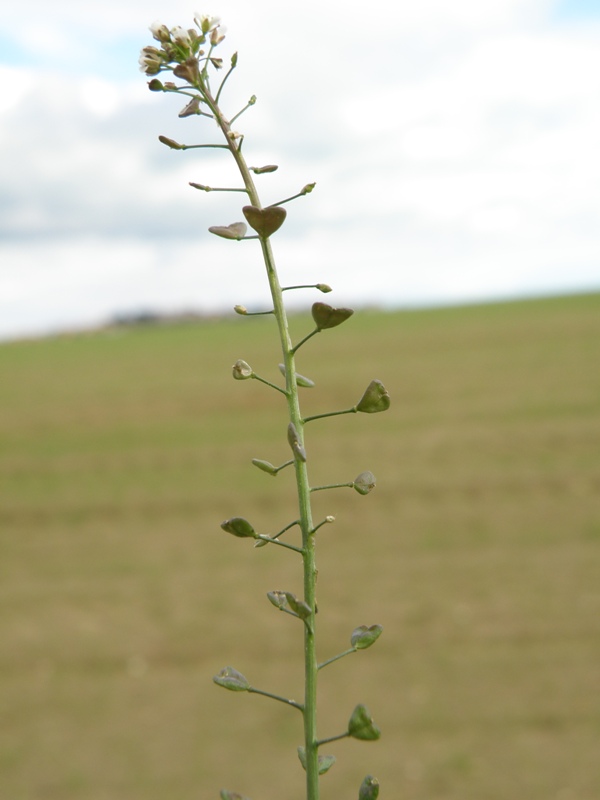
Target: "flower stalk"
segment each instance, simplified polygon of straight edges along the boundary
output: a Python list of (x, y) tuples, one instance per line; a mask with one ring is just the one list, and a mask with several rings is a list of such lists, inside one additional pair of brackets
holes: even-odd
[[(294, 346), (291, 340), (283, 292), (295, 289), (314, 289), (323, 293), (331, 292), (331, 287), (324, 283), (281, 286), (270, 238), (285, 222), (287, 211), (281, 206), (313, 192), (315, 183), (308, 183), (299, 191), (274, 204), (263, 205), (253, 177), (273, 173), (278, 167), (271, 164), (261, 167), (248, 166), (242, 151), (244, 136), (232, 128), (232, 123), (256, 103), (253, 95), (246, 105), (229, 119), (223, 113), (220, 102), (224, 86), (237, 66), (237, 52), (232, 56), (229, 67), (214, 96), (210, 85), (211, 73), (221, 70), (223, 61), (213, 53), (224, 38), (217, 18), (195, 15), (195, 28), (187, 30), (179, 27), (170, 29), (158, 22), (151, 26), (152, 35), (159, 45), (144, 48), (140, 60), (141, 69), (150, 77), (149, 90), (180, 94), (188, 100), (179, 117), (210, 117), (220, 129), (224, 144), (183, 144), (162, 135), (160, 141), (173, 150), (212, 148), (228, 149), (236, 164), (243, 187), (211, 187), (198, 183), (189, 183), (193, 188), (206, 192), (245, 193), (249, 202), (241, 208), (245, 221), (209, 227), (209, 231), (222, 238), (239, 241), (258, 240), (264, 264), (273, 308), (263, 312), (250, 312), (242, 305), (235, 306), (235, 312), (243, 317), (271, 313), (276, 320), (282, 363), (278, 366), (285, 379), (285, 389), (255, 374), (247, 362), (239, 358), (231, 369), (235, 380), (256, 379), (284, 396), (287, 409), (287, 438), (292, 458), (278, 467), (262, 459), (253, 459), (253, 465), (272, 476), (293, 464), (297, 499), (297, 518), (273, 536), (258, 533), (244, 517), (232, 517), (221, 524), (222, 529), (238, 538), (254, 538), (256, 548), (274, 544), (285, 548), (302, 557), (303, 597), (299, 598), (287, 591), (270, 591), (267, 598), (278, 609), (303, 621), (304, 699), (301, 703), (250, 686), (245, 677), (230, 666), (213, 678), (217, 684), (232, 691), (255, 693), (280, 701), (301, 711), (303, 720), (303, 746), (297, 750), (306, 775), (306, 800), (319, 800), (319, 777), (335, 763), (335, 757), (318, 754), (320, 745), (347, 737), (375, 739), (379, 734), (364, 706), (357, 706), (344, 733), (323, 739), (317, 736), (317, 677), (319, 669), (373, 643), (381, 632), (381, 626), (362, 626), (353, 632), (350, 649), (319, 663), (317, 659), (316, 534), (322, 525), (335, 521), (331, 515), (314, 526), (310, 493), (330, 488), (350, 487), (365, 495), (376, 485), (372, 473), (362, 473), (353, 481), (310, 488), (309, 463), (305, 441), (305, 424), (315, 419), (342, 414), (386, 410), (390, 399), (379, 381), (372, 381), (361, 400), (352, 408), (304, 417), (301, 411), (299, 389), (313, 387), (313, 382), (296, 371), (297, 350), (319, 332), (339, 326), (353, 314), (352, 309), (336, 308), (321, 302), (314, 303), (311, 312), (316, 327)], [(301, 529), (301, 547), (279, 540), (285, 532), (296, 525)], [(162, 81), (156, 76), (169, 71), (182, 82)], [(222, 789), (220, 797), (233, 798), (242, 796)], [(368, 775), (363, 785), (371, 789), (375, 780)], [(248, 234), (248, 225), (254, 233)]]

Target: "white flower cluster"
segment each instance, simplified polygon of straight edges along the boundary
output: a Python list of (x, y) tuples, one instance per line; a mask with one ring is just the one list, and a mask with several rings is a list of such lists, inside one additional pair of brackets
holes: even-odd
[(218, 45), (225, 37), (220, 25), (220, 18), (196, 13), (193, 18), (198, 30), (191, 28), (186, 30), (179, 25), (170, 29), (160, 21), (153, 22), (150, 28), (153, 38), (161, 44), (160, 49), (154, 46), (143, 47), (139, 61), (141, 71), (149, 75), (156, 75), (169, 64), (173, 62), (181, 64), (191, 56), (203, 55), (199, 48), (208, 39), (212, 48)]

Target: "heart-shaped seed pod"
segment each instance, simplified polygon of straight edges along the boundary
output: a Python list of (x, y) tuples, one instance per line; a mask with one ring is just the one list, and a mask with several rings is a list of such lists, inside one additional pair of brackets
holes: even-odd
[(315, 302), (312, 307), (311, 312), (318, 330), (322, 330), (332, 328), (341, 324), (349, 318), (355, 312), (351, 309), (345, 308), (335, 308), (325, 303), (319, 302)]
[(244, 206), (242, 210), (245, 217), (249, 225), (258, 233), (261, 238), (267, 238), (279, 229), (285, 220), (287, 212), (283, 207), (273, 206), (262, 209), (253, 206)]
[(209, 227), (208, 231), (222, 238), (237, 240), (243, 239), (247, 230), (246, 224), (242, 222), (238, 222), (225, 226), (215, 226)]

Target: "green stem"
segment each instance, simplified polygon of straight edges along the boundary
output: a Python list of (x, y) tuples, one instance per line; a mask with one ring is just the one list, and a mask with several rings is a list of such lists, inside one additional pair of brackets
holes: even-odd
[(316, 284), (312, 284), (308, 285), (304, 284), (302, 285), (298, 285), (288, 286), (282, 287), (282, 291), (294, 290), (299, 289), (307, 289), (318, 288)]
[[(287, 461), (280, 466), (275, 469), (277, 473), (285, 468), (290, 465), (294, 464), (294, 459), (290, 459), (292, 460)], [(298, 523), (295, 524), (299, 524), (299, 521)]]
[(212, 187), (197, 183), (193, 182), (189, 182), (189, 185), (197, 189), (207, 192), (239, 192), (243, 193), (246, 192), (246, 188), (238, 188), (216, 187)]
[(265, 379), (253, 373), (252, 378), (257, 380), (262, 383), (275, 389), (287, 396), (287, 391)]
[[(279, 206), (305, 195), (307, 193), (301, 190), (301, 192), (269, 205), (268, 207)], [(235, 119), (235, 117), (231, 120)]]
[[(319, 779), (318, 746), (316, 716), (317, 710), (317, 666), (315, 634), (316, 630), (316, 579), (317, 575), (309, 479), (306, 462), (295, 458), (296, 481), (302, 541), (304, 600), (311, 609), (311, 613), (304, 623), (304, 658), (305, 692), (303, 710), (306, 763), (306, 800), (319, 800)], [(304, 446), (303, 418), (300, 409), (294, 357), (295, 350), (292, 346), (282, 291), (269, 238), (259, 237), (277, 322), (286, 376), (286, 390), (289, 418), (297, 430), (300, 446)], [(230, 125), (210, 94), (202, 84), (199, 88), (224, 135), (244, 183), (251, 204), (260, 209), (262, 205), (249, 169), (239, 147), (230, 136)]]
[(274, 537), (269, 537), (265, 535), (260, 534), (255, 538), (268, 544), (273, 544), (289, 549), (299, 553), (304, 554), (304, 550), (288, 543), (280, 541)]
[(356, 652), (356, 648), (353, 647), (319, 664), (318, 665), (319, 670), (328, 665), (352, 653)]
[(213, 144), (200, 144), (196, 145), (182, 145), (178, 148), (181, 150), (210, 148), (217, 149), (231, 149), (227, 145)]
[(316, 328), (306, 336), (299, 342), (293, 347), (292, 351), (293, 355), (304, 343), (308, 341), (311, 337), (320, 332), (320, 328)]
[(339, 483), (319, 486), (311, 488), (311, 492), (319, 491), (328, 489), (341, 488), (354, 488), (354, 482), (348, 482), (346, 483)]
[(303, 706), (295, 701), (269, 692), (257, 689), (253, 687), (250, 687), (247, 689), (248, 693), (254, 693), (274, 699), (296, 708), (302, 711), (304, 710)]
[(350, 734), (346, 731), (344, 733), (321, 740), (319, 740), (318, 744), (319, 746), (325, 744), (345, 738), (349, 736)]
[(339, 411), (329, 412), (324, 413), (316, 415), (309, 416), (303, 419), (305, 423), (314, 420), (334, 416), (347, 414), (352, 413), (357, 413), (357, 407), (352, 407), (352, 408)]
[(224, 77), (220, 85), (215, 98), (215, 104), (218, 104), (219, 99), (222, 91), (227, 80), (236, 67), (233, 63)]
[(248, 102), (246, 106), (233, 116), (229, 122), (229, 124), (231, 124), (237, 119), (249, 108), (253, 106), (255, 101), (253, 102)]

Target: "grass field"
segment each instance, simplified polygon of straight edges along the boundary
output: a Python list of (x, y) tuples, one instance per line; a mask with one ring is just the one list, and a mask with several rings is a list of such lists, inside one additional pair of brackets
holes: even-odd
[[(600, 294), (485, 306), (401, 313), (359, 312), (339, 330), (324, 332), (299, 351), (299, 369), (318, 383), (303, 394), (305, 414), (351, 406), (372, 378), (383, 380), (393, 399), (390, 412), (314, 421), (306, 431), (312, 485), (352, 479), (366, 468), (377, 474), (378, 487), (366, 498), (346, 489), (315, 494), (315, 519), (335, 513), (337, 522), (318, 533), (320, 660), (346, 648), (350, 631), (359, 624), (383, 623), (384, 635), (374, 648), (331, 665), (321, 673), (320, 737), (343, 731), (354, 704), (364, 701), (384, 732), (378, 744), (344, 740), (329, 747), (339, 761), (322, 782), (322, 800), (355, 800), (364, 774), (379, 776), (382, 800), (595, 800), (600, 797)], [(301, 695), (301, 630), (296, 621), (274, 610), (264, 595), (270, 588), (301, 592), (300, 564), (293, 553), (272, 547), (258, 549), (219, 530), (222, 519), (243, 514), (262, 532), (275, 532), (296, 516), (291, 473), (272, 478), (249, 465), (254, 456), (279, 463), (289, 458), (282, 399), (264, 385), (232, 381), (229, 365), (243, 357), (262, 375), (276, 381), (278, 357), (272, 319), (237, 319), (192, 325), (128, 330), (0, 345), (0, 797), (4, 800), (187, 800), (217, 797), (222, 786), (259, 800), (301, 800), (304, 778), (295, 753), (302, 734), (298, 712), (257, 696), (235, 695), (213, 686), (212, 675), (232, 663), (257, 686), (297, 698)], [(306, 316), (292, 320), (296, 339), (311, 328)]]

